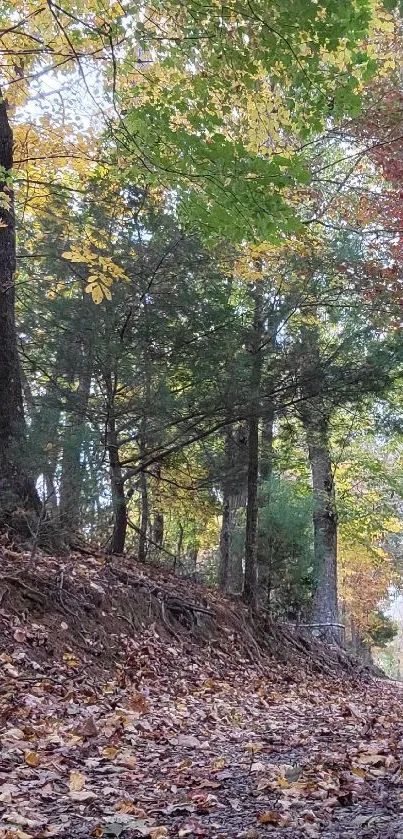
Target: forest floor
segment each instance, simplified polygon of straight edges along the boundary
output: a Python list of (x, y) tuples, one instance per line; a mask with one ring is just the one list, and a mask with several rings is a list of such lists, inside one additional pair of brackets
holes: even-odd
[(123, 839), (177, 837), (239, 837), (243, 839), (338, 839), (403, 838), (403, 685), (356, 672), (345, 658), (286, 630), (250, 625), (241, 605), (162, 572), (141, 568), (130, 560), (109, 563), (101, 557), (75, 555), (60, 560), (39, 556), (34, 570), (26, 568), (29, 557), (5, 548), (1, 550), (0, 597), (0, 712), (2, 752), (0, 762), (0, 839), (115, 837)]

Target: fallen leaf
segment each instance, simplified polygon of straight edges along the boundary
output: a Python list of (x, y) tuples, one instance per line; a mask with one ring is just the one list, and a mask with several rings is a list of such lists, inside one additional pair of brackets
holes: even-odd
[(11, 803), (13, 797), (19, 794), (20, 790), (18, 786), (12, 783), (6, 783), (1, 786), (0, 798), (0, 802), (8, 804)]
[(132, 801), (125, 799), (116, 802), (115, 806), (114, 808), (116, 812), (136, 815), (136, 816), (143, 819), (146, 815), (145, 811), (141, 808), (137, 807)]
[(168, 831), (167, 827), (163, 826), (157, 826), (151, 830), (149, 836), (150, 834), (151, 839), (162, 839), (162, 838), (167, 836), (168, 835)]
[(170, 740), (170, 743), (174, 745), (178, 745), (186, 747), (197, 748), (201, 746), (201, 744), (197, 737), (190, 735), (179, 734), (178, 737), (173, 740)]
[(137, 760), (135, 756), (136, 755), (123, 754), (119, 756), (118, 760), (118, 764), (129, 769), (131, 769), (135, 768), (137, 764)]
[(24, 757), (25, 763), (31, 767), (36, 767), (39, 765), (40, 761), (39, 755), (35, 752), (31, 751), (28, 751), (24, 753)]
[(70, 792), (77, 791), (79, 792), (83, 790), (85, 786), (86, 779), (84, 775), (78, 771), (73, 771), (70, 772), (69, 782), (69, 786)]
[(26, 631), (19, 627), (14, 631), (13, 636), (14, 640), (18, 642), (19, 643), (23, 643), (26, 639)]
[(80, 662), (78, 658), (73, 654), (68, 652), (63, 653), (63, 659), (66, 663), (68, 667), (70, 667), (74, 669), (78, 668), (80, 666)]
[(94, 799), (97, 797), (96, 793), (92, 791), (88, 790), (72, 790), (69, 794), (71, 800), (79, 802), (83, 802)]
[(8, 739), (10, 738), (18, 740), (23, 740), (25, 736), (23, 730), (19, 728), (13, 727), (14, 728), (7, 729), (5, 733), (5, 735)]
[(193, 761), (191, 758), (187, 758), (180, 763), (178, 767), (178, 771), (183, 771), (183, 770), (191, 767), (193, 763)]
[(265, 770), (266, 768), (265, 764), (261, 762), (253, 762), (250, 768), (250, 772), (260, 772)]
[(18, 678), (20, 675), (20, 673), (16, 667), (9, 663), (6, 663), (3, 668), (7, 673), (9, 675), (14, 678)]
[(258, 817), (259, 824), (272, 824), (277, 825), (281, 823), (282, 818), (282, 814), (277, 811), (272, 810), (261, 813)]
[(111, 759), (115, 759), (119, 752), (119, 748), (115, 746), (108, 746), (104, 748), (103, 748), (101, 753), (103, 758)]
[(351, 771), (352, 773), (353, 774), (361, 778), (365, 779), (366, 775), (365, 771), (362, 768), (358, 767), (352, 767)]
[(220, 758), (216, 760), (213, 765), (213, 771), (218, 771), (224, 768), (226, 764), (226, 762), (225, 758)]
[(8, 823), (14, 824), (18, 825), (22, 827), (39, 828), (43, 823), (43, 821), (34, 820), (15, 812), (2, 815), (2, 819)]
[(149, 709), (149, 705), (144, 695), (140, 691), (136, 691), (130, 698), (130, 705), (132, 709), (142, 714), (147, 713)]
[(249, 742), (251, 743), (247, 743), (245, 747), (248, 752), (255, 753), (260, 752), (264, 747), (262, 743), (255, 743)]
[(386, 759), (386, 755), (376, 754), (364, 754), (366, 753), (358, 755), (358, 762), (364, 765), (376, 766), (385, 763)]
[(123, 831), (132, 830), (136, 831), (145, 836), (149, 836), (154, 823), (153, 820), (138, 819), (127, 816), (126, 818), (121, 816), (113, 820), (111, 820), (102, 825), (105, 834), (118, 837)]
[(263, 778), (258, 782), (257, 787), (257, 791), (262, 791), (270, 787), (272, 783), (273, 782), (266, 778)]
[(92, 716), (85, 718), (83, 723), (78, 727), (78, 733), (86, 737), (90, 737), (94, 736), (98, 734), (98, 729)]
[(200, 788), (205, 788), (218, 789), (222, 787), (221, 783), (217, 781), (213, 781), (206, 779), (202, 781), (201, 781), (198, 786)]
[(191, 813), (196, 810), (196, 805), (183, 803), (177, 802), (179, 803), (169, 805), (162, 811), (168, 815), (179, 815), (186, 812)]

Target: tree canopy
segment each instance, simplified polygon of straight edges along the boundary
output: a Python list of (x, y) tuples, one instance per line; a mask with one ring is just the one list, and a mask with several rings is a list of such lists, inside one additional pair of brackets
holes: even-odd
[(288, 0), (282, 3), (248, 0), (135, 3), (93, 1), (3, 3), (0, 12), (0, 178), (0, 512), (9, 527), (15, 507), (29, 510), (25, 538), (51, 544), (56, 534), (67, 544), (87, 541), (113, 553), (133, 552), (141, 561), (166, 565), (242, 596), (252, 610), (263, 609), (283, 619), (304, 621), (334, 641), (368, 645), (388, 638), (387, 598), (402, 586), (401, 384), (402, 370), (401, 84), (402, 26), (400, 7), (371, 0)]

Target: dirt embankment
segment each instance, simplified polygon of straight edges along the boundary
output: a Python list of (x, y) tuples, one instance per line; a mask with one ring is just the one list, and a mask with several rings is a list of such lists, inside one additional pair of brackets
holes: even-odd
[(2, 546), (0, 572), (0, 839), (85, 839), (89, 837), (172, 839), (203, 837), (211, 839), (316, 839), (397, 838), (403, 831), (401, 793), (403, 773), (403, 734), (400, 687), (359, 672), (348, 657), (286, 627), (277, 627), (262, 618), (253, 620), (241, 604), (155, 569), (144, 568), (131, 559), (113, 559), (80, 553), (61, 558), (37, 555), (35, 569), (29, 568), (29, 556)]
[(269, 656), (273, 658), (273, 666), (280, 664), (286, 679), (289, 670), (293, 679), (297, 668), (314, 672), (335, 673), (340, 668), (353, 676), (362, 674), (363, 668), (341, 650), (327, 647), (312, 638), (308, 632), (273, 623), (265, 616), (252, 618), (240, 600), (223, 597), (218, 593), (153, 567), (141, 565), (132, 558), (109, 558), (101, 554), (75, 553), (61, 558), (38, 554), (34, 568), (29, 568), (29, 555), (3, 547), (0, 551), (0, 646), (3, 653), (13, 652), (18, 637), (21, 663), (25, 650), (27, 666), (33, 649), (38, 663), (71, 659), (86, 670), (110, 672), (124, 667), (132, 642), (150, 627), (154, 628), (164, 643), (174, 642), (186, 648), (195, 644), (258, 664)]

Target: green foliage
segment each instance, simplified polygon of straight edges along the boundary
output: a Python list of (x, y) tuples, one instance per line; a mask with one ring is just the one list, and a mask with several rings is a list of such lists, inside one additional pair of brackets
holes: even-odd
[(262, 576), (267, 580), (268, 606), (273, 613), (295, 616), (309, 613), (315, 582), (312, 528), (313, 501), (309, 489), (301, 482), (272, 477), (270, 481), (261, 486), (259, 518), (260, 554), (262, 558)]
[(398, 626), (396, 622), (386, 615), (380, 610), (376, 610), (371, 614), (369, 624), (367, 627), (365, 639), (371, 644), (379, 648), (384, 648), (395, 638), (398, 632)]
[(144, 54), (154, 56), (149, 72), (143, 72), (136, 88), (122, 94), (128, 112), (121, 133), (122, 148), (130, 145), (132, 176), (146, 183), (175, 189), (179, 217), (209, 238), (224, 236), (236, 242), (260, 239), (278, 241), (281, 234), (301, 230), (301, 218), (290, 200), (294, 188), (310, 180), (303, 154), (294, 151), (291, 138), (301, 142), (322, 129), (330, 115), (355, 114), (360, 106), (359, 88), (362, 80), (375, 72), (376, 65), (363, 48), (372, 16), (371, 4), (365, 0), (354, 3), (326, 0), (320, 5), (304, 0), (268, 4), (262, 0), (244, 6), (235, 0), (225, 5), (190, 3), (179, 6), (164, 0), (153, 5), (152, 13), (145, 23), (137, 22), (136, 34)]

